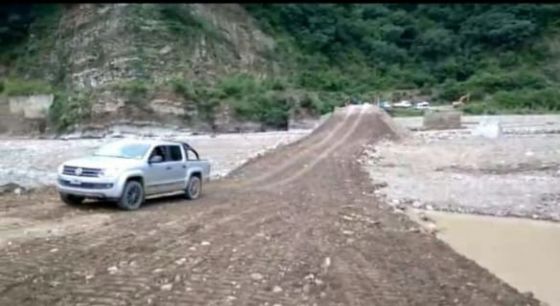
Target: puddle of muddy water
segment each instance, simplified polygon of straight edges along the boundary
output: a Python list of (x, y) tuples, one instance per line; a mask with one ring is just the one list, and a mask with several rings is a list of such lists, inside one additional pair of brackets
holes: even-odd
[(503, 218), (434, 212), (426, 212), (427, 216), (434, 220), (439, 230), (438, 237), (446, 242), (458, 252), (473, 260), (522, 292), (530, 291), (540, 300), (551, 305), (560, 305), (560, 224), (523, 219)]

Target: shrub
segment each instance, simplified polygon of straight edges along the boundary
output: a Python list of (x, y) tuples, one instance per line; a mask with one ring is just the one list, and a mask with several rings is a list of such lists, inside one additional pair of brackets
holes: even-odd
[(48, 94), (53, 92), (52, 87), (48, 84), (41, 81), (35, 80), (11, 79), (6, 79), (3, 83), (4, 90), (4, 94), (8, 96), (17, 96), (39, 94)]
[(347, 90), (350, 85), (350, 83), (347, 78), (344, 77), (341, 72), (336, 71), (332, 70), (314, 71), (310, 71), (306, 70), (301, 73), (298, 78), (298, 85), (304, 88), (326, 91), (331, 91), (331, 92)]
[(62, 92), (56, 92), (53, 103), (50, 107), (49, 112), (49, 123), (54, 126), (57, 131), (64, 131), (73, 125), (89, 117), (91, 113), (91, 104), (89, 94), (85, 93), (77, 93), (69, 94)]
[(560, 89), (550, 87), (545, 89), (533, 90), (521, 90), (510, 92), (502, 91), (495, 94), (492, 99), (495, 103), (501, 107), (508, 109), (516, 109), (539, 110), (557, 111), (560, 110)]
[(325, 114), (333, 111), (335, 107), (340, 106), (344, 103), (345, 99), (345, 97), (340, 93), (332, 93), (324, 92), (320, 94), (319, 93), (319, 98), (316, 104), (316, 106), (320, 114)]
[(455, 101), (467, 92), (464, 84), (453, 81), (447, 81), (441, 85), (441, 88), (438, 97), (438, 99), (443, 101), (446, 102), (450, 102)]
[(277, 90), (279, 91), (284, 90), (288, 87), (287, 82), (285, 79), (273, 78), (275, 79), (267, 80), (267, 87), (269, 87), (273, 90)]
[(481, 89), (487, 93), (492, 93), (503, 90), (508, 90), (508, 91), (531, 88), (532, 89), (540, 89), (545, 88), (548, 84), (547, 80), (542, 76), (528, 71), (517, 71), (515, 72), (504, 72), (500, 73), (486, 72), (472, 77), (467, 81), (468, 87)]
[(173, 91), (188, 100), (192, 100), (196, 99), (196, 93), (193, 84), (182, 79), (174, 79), (170, 81), (170, 83), (173, 90)]
[(146, 100), (149, 90), (148, 85), (142, 80), (129, 80), (127, 81), (123, 81), (115, 84), (113, 88), (121, 92), (127, 96), (131, 101), (138, 102), (143, 102)]
[(290, 108), (287, 99), (278, 95), (266, 94), (261, 96), (257, 101), (258, 103), (258, 114), (260, 122), (264, 124), (275, 128), (286, 129), (288, 125), (289, 115), (289, 110)]
[(308, 93), (305, 93), (301, 99), (300, 103), (300, 107), (305, 108), (303, 109), (308, 109), (312, 110), (313, 109), (317, 109), (318, 103), (317, 99), (315, 99), (315, 97)]
[(172, 31), (176, 33), (184, 33), (193, 30), (198, 29), (203, 27), (199, 19), (194, 16), (191, 11), (182, 4), (165, 4), (160, 6), (160, 12), (163, 16), (167, 24), (168, 28)]
[(214, 97), (210, 97), (210, 98), (197, 101), (196, 105), (198, 111), (201, 116), (201, 119), (208, 122), (213, 122), (215, 117), (216, 108), (220, 105), (220, 101), (219, 99)]
[(477, 102), (473, 103), (470, 103), (464, 106), (463, 109), (464, 113), (472, 115), (482, 115), (484, 114), (489, 115), (493, 115), (499, 113), (496, 106), (493, 104), (486, 102)]
[(240, 99), (229, 99), (228, 101), (232, 106), (235, 113), (240, 119), (256, 121), (260, 122), (267, 126), (284, 129), (287, 128), (289, 116), (290, 104), (288, 99), (279, 94), (270, 91), (266, 92), (261, 91), (252, 93)]
[(219, 90), (222, 90), (226, 96), (231, 97), (240, 97), (246, 94), (252, 93), (257, 91), (261, 85), (253, 76), (246, 74), (238, 74), (222, 79), (217, 86)]

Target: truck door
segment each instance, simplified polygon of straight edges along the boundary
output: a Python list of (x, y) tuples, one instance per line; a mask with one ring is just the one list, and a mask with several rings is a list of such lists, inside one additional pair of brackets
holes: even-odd
[(184, 155), (180, 145), (168, 145), (167, 148), (169, 153), (170, 159), (168, 163), (167, 167), (170, 183), (170, 188), (174, 191), (185, 189), (187, 182), (186, 172), (187, 168), (185, 161)]
[(149, 160), (153, 157), (157, 155), (162, 157), (161, 162), (153, 163), (149, 163), (149, 164), (146, 170), (145, 178), (146, 194), (152, 194), (164, 192), (168, 191), (170, 189), (169, 185), (169, 181), (167, 178), (169, 169), (167, 171), (169, 157), (165, 146), (156, 146), (152, 151), (149, 156)]

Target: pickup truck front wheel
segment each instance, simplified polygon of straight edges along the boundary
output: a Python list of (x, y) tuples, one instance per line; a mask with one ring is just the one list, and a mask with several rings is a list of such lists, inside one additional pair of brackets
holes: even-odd
[(141, 206), (145, 199), (143, 186), (140, 182), (133, 180), (127, 182), (124, 188), (121, 196), (117, 203), (118, 207), (125, 210), (136, 210)]
[(60, 193), (60, 197), (61, 199), (65, 204), (73, 206), (81, 204), (84, 200), (85, 198), (81, 196), (71, 195), (73, 194)]
[(200, 193), (201, 193), (202, 185), (201, 181), (199, 177), (194, 175), (189, 178), (189, 180), (185, 193), (186, 198), (190, 200), (193, 200), (199, 197)]

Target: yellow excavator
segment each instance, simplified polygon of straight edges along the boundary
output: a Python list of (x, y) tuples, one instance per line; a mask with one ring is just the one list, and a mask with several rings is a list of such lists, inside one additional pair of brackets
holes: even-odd
[(458, 101), (456, 101), (452, 102), (453, 109), (454, 108), (460, 108), (466, 104), (470, 101), (470, 93), (468, 93), (468, 94), (461, 97), (460, 97)]

